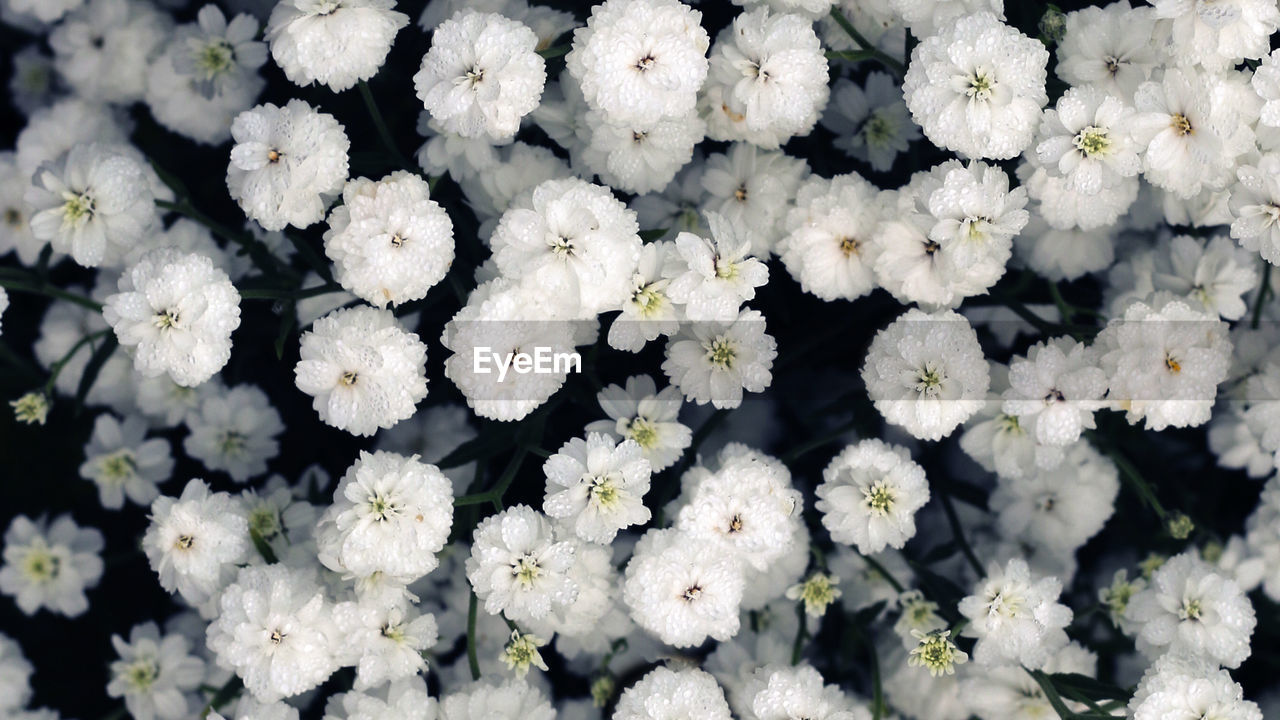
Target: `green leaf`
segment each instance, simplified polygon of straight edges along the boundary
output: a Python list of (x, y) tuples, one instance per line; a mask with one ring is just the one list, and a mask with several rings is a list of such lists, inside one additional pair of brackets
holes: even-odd
[(658, 240), (667, 234), (670, 228), (661, 228), (659, 229), (643, 230), (638, 233), (643, 242), (650, 242)]
[(255, 529), (251, 529), (250, 532), (251, 539), (255, 548), (264, 561), (270, 564), (275, 564), (278, 560), (274, 552), (263, 536)]
[(1131, 693), (1124, 689), (1081, 674), (1073, 673), (1056, 673), (1049, 676), (1056, 688), (1065, 689), (1070, 688), (1089, 698), (1094, 700), (1115, 699), (1127, 701), (1131, 698)]
[(86, 365), (75, 394), (75, 411), (77, 415), (82, 411), (86, 397), (97, 378), (102, 368), (118, 346), (118, 342), (114, 334), (109, 334), (94, 352)]

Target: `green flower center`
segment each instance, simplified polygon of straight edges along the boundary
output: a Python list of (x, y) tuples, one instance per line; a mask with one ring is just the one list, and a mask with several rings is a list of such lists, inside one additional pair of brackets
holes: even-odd
[(864, 490), (864, 502), (869, 509), (882, 516), (888, 515), (896, 499), (895, 493), (882, 480)]
[(718, 338), (711, 342), (707, 355), (708, 358), (713, 365), (719, 368), (727, 370), (732, 368), (736, 355), (736, 349), (729, 341), (723, 338)]
[(1087, 157), (1106, 153), (1110, 148), (1112, 144), (1106, 129), (1093, 126), (1089, 126), (1080, 131), (1074, 139), (1074, 146)]
[(647, 449), (651, 448), (656, 444), (658, 437), (658, 433), (654, 424), (642, 417), (637, 417), (630, 424), (628, 428), (628, 433), (630, 438), (643, 448)]
[(196, 59), (197, 67), (211, 77), (223, 73), (233, 65), (234, 59), (234, 49), (224, 40), (218, 40), (205, 45), (198, 53)]

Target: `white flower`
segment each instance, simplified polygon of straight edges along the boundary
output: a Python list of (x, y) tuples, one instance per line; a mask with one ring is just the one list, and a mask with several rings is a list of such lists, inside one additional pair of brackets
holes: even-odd
[(1143, 419), (1147, 429), (1196, 426), (1208, 421), (1218, 385), (1226, 379), (1232, 348), (1225, 324), (1215, 316), (1193, 309), (1179, 299), (1155, 297), (1151, 303), (1134, 302), (1125, 309), (1123, 317), (1115, 319), (1099, 335), (1096, 342), (1103, 352), (1102, 365), (1110, 379), (1109, 399), (1120, 404), (1131, 424)]
[(779, 664), (770, 664), (755, 670), (743, 693), (750, 698), (750, 706), (755, 720), (790, 720), (795, 717), (813, 720), (868, 720), (870, 714), (836, 685), (824, 683), (822, 675), (811, 666), (804, 664), (792, 667)]
[(824, 300), (857, 300), (876, 288), (876, 259), (879, 255), (879, 246), (872, 241), (874, 228), (882, 219), (881, 191), (854, 172), (829, 179), (816, 176), (808, 178), (796, 193), (796, 205), (787, 215), (788, 234), (777, 246), (783, 264), (804, 290)]
[(273, 564), (242, 568), (234, 581), (222, 594), (219, 601), (221, 613), (207, 629), (207, 645), (216, 656), (218, 667), (236, 672), (257, 701), (268, 703), (305, 692), (320, 685), (338, 666), (336, 655), (341, 642), (334, 631), (331, 606), (308, 570)]
[(575, 600), (578, 590), (568, 573), (574, 562), (575, 548), (574, 543), (555, 540), (552, 523), (542, 514), (524, 505), (517, 505), (481, 521), (475, 532), (470, 557), (466, 560), (467, 577), (488, 613), (501, 613), (514, 622), (542, 619), (556, 608), (566, 606)]
[(803, 497), (792, 486), (789, 472), (777, 460), (751, 452), (725, 458), (719, 470), (701, 475), (686, 490), (674, 526), (684, 538), (704, 552), (727, 556), (762, 572), (781, 559), (801, 538), (801, 516)]
[[(1087, 274), (1099, 272), (1111, 266), (1115, 259), (1114, 231), (1105, 227), (1090, 230), (1053, 228), (1049, 226), (1040, 214), (1033, 214), (1026, 228), (1015, 240), (1015, 249), (1019, 260), (1050, 281), (1075, 280)], [(1102, 193), (1093, 197), (1094, 209), (1110, 207), (1118, 217), (1133, 200), (1116, 194)], [(1135, 197), (1138, 183), (1134, 182), (1133, 187)], [(1043, 212), (1048, 208), (1042, 204), (1039, 209)]]
[(1017, 417), (1018, 425), (1034, 435), (1038, 443), (1060, 447), (1071, 445), (1079, 439), (1083, 430), (1096, 428), (1093, 414), (1104, 407), (1103, 397), (1108, 385), (1107, 375), (1099, 366), (1100, 360), (1098, 351), (1065, 336), (1038, 343), (1028, 350), (1025, 357), (1014, 357), (1009, 366), (1009, 389), (1004, 392), (1003, 413)]
[(823, 482), (816, 488), (816, 509), (822, 513), (822, 523), (829, 530), (834, 541), (856, 546), (861, 553), (868, 555), (878, 553), (886, 547), (901, 549), (916, 532), (915, 513), (929, 501), (930, 493), (924, 470), (912, 460), (907, 449), (875, 439), (868, 439), (847, 447), (832, 460), (823, 471)]
[(1180, 235), (1174, 237), (1156, 251), (1151, 281), (1153, 290), (1172, 292), (1226, 320), (1238, 320), (1246, 314), (1247, 308), (1243, 296), (1253, 290), (1257, 284), (1256, 261), (1250, 253), (1238, 247), (1228, 237), (1217, 235), (1204, 242), (1190, 236)]
[(677, 263), (675, 245), (667, 240), (647, 244), (642, 247), (637, 268), (631, 279), (631, 294), (622, 304), (622, 313), (613, 320), (608, 335), (609, 346), (631, 352), (639, 352), (646, 343), (662, 335), (669, 336), (676, 333), (684, 313), (674, 302), (668, 291), (671, 279), (665, 274), (671, 266)]
[(390, 311), (368, 307), (337, 310), (316, 321), (300, 340), (300, 359), (294, 370), (297, 388), (314, 397), (312, 405), (325, 423), (359, 436), (373, 435), (379, 428), (388, 428), (413, 415), (416, 404), (428, 394), (425, 367), (426, 346), (415, 334), (404, 331)]
[(1280, 55), (1275, 50), (1262, 58), (1261, 65), (1255, 69), (1250, 79), (1251, 86), (1257, 94), (1264, 102), (1260, 110), (1259, 122), (1261, 126), (1270, 127), (1280, 127), (1280, 71)]
[(632, 617), (640, 627), (655, 635), (663, 642), (676, 647), (693, 647), (701, 644), (709, 637), (723, 641), (737, 634), (740, 626), (739, 610), (744, 588), (743, 573), (737, 561), (728, 553), (708, 553), (674, 529), (656, 530), (649, 531), (642, 537), (626, 567), (623, 595)]
[(6, 5), (10, 12), (20, 15), (29, 15), (41, 23), (47, 24), (56, 22), (69, 12), (83, 6), (85, 0), (7, 0)]
[(762, 392), (772, 383), (771, 367), (777, 354), (775, 338), (767, 334), (764, 316), (756, 310), (744, 309), (730, 322), (697, 322), (688, 324), (668, 342), (662, 369), (674, 385), (690, 400), (700, 405), (710, 404), (719, 409), (734, 408), (742, 404), (743, 391)]
[(421, 68), (413, 78), (418, 97), (443, 130), (468, 138), (486, 136), (492, 143), (510, 139), (519, 130), (521, 118), (537, 108), (546, 79), (545, 62), (535, 51), (539, 39), (524, 23), (494, 13), (460, 10), (433, 31), (431, 49), (423, 58)]
[(1009, 177), (999, 168), (975, 160), (964, 166), (947, 166), (940, 186), (927, 195), (927, 208), (935, 221), (928, 233), (929, 239), (938, 245), (939, 261), (948, 266), (964, 289), (965, 295), (980, 294), (993, 285), (1004, 273), (1006, 264), (1012, 253), (1012, 240), (1027, 224), (1030, 215), (1025, 211), (1026, 195), (1022, 188), (1009, 189)]
[(178, 74), (191, 77), (199, 90), (207, 98), (233, 94), (242, 87), (255, 85), (258, 69), (265, 64), (267, 57), (267, 45), (256, 39), (260, 23), (255, 17), (247, 13), (238, 14), (228, 23), (225, 15), (217, 6), (210, 4), (201, 7), (197, 15), (197, 23), (180, 27), (179, 32), (172, 58), (173, 68)]
[(1118, 0), (1103, 7), (1085, 7), (1066, 14), (1064, 35), (1058, 46), (1056, 72), (1061, 79), (1072, 86), (1095, 86), (1122, 100), (1130, 103), (1139, 85), (1151, 78), (1153, 72), (1163, 61), (1164, 53), (1158, 41), (1153, 40), (1157, 21), (1153, 9), (1146, 6), (1132, 7), (1129, 0)]
[(1218, 573), (1193, 553), (1183, 553), (1168, 560), (1154, 573), (1148, 587), (1132, 597), (1125, 612), (1125, 618), (1136, 630), (1138, 648), (1149, 657), (1157, 657), (1164, 653), (1184, 653), (1208, 659), (1230, 668), (1238, 667), (1251, 653), (1249, 641), (1257, 622), (1252, 604), (1234, 580)]
[(359, 458), (346, 472), (335, 489), (333, 505), (323, 514), (317, 529), (320, 562), (334, 571), (359, 578), (381, 574), (404, 585), (434, 570), (438, 565), (437, 553), (443, 548), (453, 524), (452, 484), (436, 467), (419, 461), (416, 455), (408, 457), (384, 451), (361, 452)]
[(112, 635), (112, 644), (119, 658), (110, 664), (111, 679), (107, 686), (107, 696), (115, 698), (123, 697), (129, 714), (138, 720), (182, 720), (193, 711), (188, 698), (200, 686), (205, 674), (205, 662), (191, 653), (191, 642), (186, 636), (176, 633), (162, 635), (154, 621), (133, 626), (127, 642), (119, 635)]
[(597, 394), (597, 400), (609, 419), (592, 422), (585, 427), (586, 432), (603, 432), (621, 440), (631, 440), (639, 445), (653, 472), (664, 470), (675, 463), (691, 443), (692, 431), (677, 420), (683, 400), (678, 387), (668, 386), (658, 392), (655, 381), (647, 375), (628, 377), (624, 386), (608, 385)]
[(1037, 137), (1035, 149), (1039, 162), (1049, 170), (1062, 176), (1073, 190), (1091, 196), (1099, 194), (1138, 174), (1142, 164), (1130, 135), (1135, 111), (1120, 99), (1097, 87), (1086, 86), (1067, 90), (1054, 107), (1045, 109)]
[(509, 641), (505, 646), (500, 659), (517, 678), (524, 678), (528, 673), (530, 667), (537, 667), (546, 672), (548, 668), (538, 648), (546, 645), (548, 641), (530, 633), (521, 634), (519, 630), (513, 630)]
[(498, 272), (508, 278), (520, 281), (548, 296), (561, 298), (566, 318), (589, 317), (605, 311), (619, 308), (629, 294), (628, 282), (638, 265), (641, 247), (635, 213), (614, 197), (607, 188), (577, 179), (547, 180), (534, 188), (530, 202), (506, 210), (490, 240)]
[(1128, 706), (1134, 720), (1166, 720), (1170, 718), (1221, 718), (1225, 720), (1263, 720), (1263, 714), (1255, 703), (1244, 699), (1242, 687), (1234, 682), (1227, 671), (1218, 667), (1217, 663), (1201, 657), (1176, 653), (1169, 653), (1159, 658), (1144, 674)]
[(680, 115), (664, 117), (649, 123), (613, 123), (602, 112), (587, 111), (584, 119), (589, 137), (584, 146), (572, 155), (610, 186), (629, 192), (646, 193), (663, 189), (672, 181), (678, 171), (692, 160), (695, 145), (703, 140), (706, 133), (706, 123), (693, 111)]
[(862, 377), (877, 410), (891, 423), (901, 426), (918, 439), (937, 440), (948, 435), (961, 423), (982, 408), (990, 380), (989, 371), (975, 332), (964, 317), (951, 311), (927, 313), (913, 308), (875, 335), (862, 368)]
[(900, 89), (894, 79), (886, 73), (874, 71), (868, 74), (864, 89), (846, 78), (838, 79), (832, 91), (831, 104), (821, 117), (820, 123), (836, 135), (834, 145), (855, 158), (868, 163), (874, 171), (889, 172), (898, 154), (907, 151), (911, 142), (921, 138), (920, 128), (911, 120)]
[(6, 255), (11, 251), (15, 252), (18, 260), (24, 265), (30, 266), (35, 264), (45, 243), (34, 236), (30, 223), (30, 209), (24, 199), (27, 189), (32, 183), (32, 178), (18, 167), (15, 154), (11, 151), (0, 151), (0, 256)]
[(129, 248), (148, 232), (157, 220), (157, 212), (148, 179), (140, 162), (118, 146), (95, 143), (84, 143), (75, 145), (57, 161), (42, 165), (36, 172), (24, 199), (31, 209), (30, 220), (31, 232), (35, 239), (50, 243), (55, 251), (70, 254), (77, 263), (87, 267), (117, 266)]
[[(479, 416), (505, 421), (519, 421), (549, 399), (567, 381), (575, 346), (594, 340), (595, 323), (577, 323), (561, 319), (562, 308), (549, 306), (551, 301), (535, 289), (500, 278), (481, 284), (469, 297), (467, 303), (445, 326), (440, 342), (453, 353), (445, 362), (445, 375), (456, 385)], [(511, 372), (516, 352), (531, 356), (542, 351), (550, 360), (550, 372)], [(555, 362), (557, 356), (571, 361)], [(507, 362), (507, 371), (502, 369), (502, 362)], [(563, 265), (554, 271), (567, 269)]]
[(700, 25), (702, 14), (677, 0), (607, 0), (593, 7), (586, 26), (574, 30), (573, 48), (566, 57), (567, 70), (579, 82), (588, 106), (603, 112), (614, 123), (653, 123), (661, 118), (686, 115), (695, 107), (698, 91), (706, 78), (708, 69), (706, 54), (711, 39)]
[(183, 446), (188, 455), (202, 462), (208, 470), (227, 472), (236, 482), (244, 482), (267, 471), (267, 462), (278, 454), (279, 446), (276, 438), (285, 428), (279, 414), (263, 391), (255, 386), (241, 385), (204, 398), (198, 412), (187, 423), (191, 433), (184, 439)]
[(241, 502), (224, 492), (211, 493), (203, 480), (193, 479), (187, 483), (180, 497), (161, 496), (152, 504), (149, 525), (142, 541), (142, 547), (163, 588), (170, 593), (177, 591), (192, 605), (202, 605), (217, 595), (234, 576), (237, 565), (246, 561), (251, 551), (246, 512)]
[(1119, 487), (1118, 472), (1114, 464), (1086, 443), (1077, 443), (1066, 450), (1064, 459), (1053, 469), (1031, 472), (1020, 478), (999, 481), (989, 500), (990, 510), (997, 514), (997, 526), (1004, 537), (1059, 555), (1072, 553), (1100, 531), (1114, 513), (1114, 503)]
[(304, 101), (293, 99), (284, 108), (267, 103), (241, 113), (234, 120), (230, 131), (236, 144), (231, 150), (226, 180), (231, 195), (247, 215), (268, 230), (281, 230), (287, 225), (304, 228), (323, 219), (326, 206), (342, 189), (347, 178), (349, 141), (341, 124), (329, 114), (316, 111)]
[(724, 693), (712, 675), (695, 667), (676, 671), (661, 666), (652, 670), (622, 693), (613, 714), (615, 720), (677, 720), (696, 717), (700, 720), (730, 720), (731, 714)]
[(974, 158), (1008, 159), (1016, 156), (1031, 143), (1042, 108), (1048, 101), (1045, 85), (1048, 54), (1043, 45), (1003, 23), (991, 12), (979, 12), (961, 17), (920, 42), (913, 52), (903, 86), (906, 105), (928, 138), (938, 146)]
[(6, 635), (0, 632), (0, 712), (11, 714), (18, 712), (29, 703), (32, 691), (30, 684), (33, 666), (24, 656), (18, 643)]
[(324, 233), (325, 253), (335, 264), (335, 279), (354, 294), (376, 306), (397, 305), (425, 297), (429, 289), (443, 279), (454, 259), (453, 225), (447, 213), (431, 198), (429, 184), (419, 176), (398, 170), (377, 182), (361, 177), (347, 182), (343, 190), (343, 204), (334, 208), (328, 219), (329, 229)]
[(1231, 237), (1239, 241), (1243, 248), (1260, 253), (1262, 257), (1273, 264), (1280, 264), (1280, 155), (1269, 153), (1252, 162), (1238, 167), (1236, 171), (1239, 182), (1231, 187), (1229, 204), (1232, 220), (1230, 231)]
[(356, 665), (355, 690), (363, 691), (378, 687), (389, 681), (394, 683), (402, 679), (415, 677), (427, 667), (422, 654), (436, 644), (438, 633), (435, 617), (429, 613), (422, 614), (412, 605), (389, 604), (366, 599), (338, 603), (333, 610), (334, 623), (346, 642), (344, 648), (338, 652), (349, 652), (348, 662)]
[(1014, 558), (1002, 568), (994, 564), (988, 568), (987, 576), (975, 585), (973, 594), (960, 601), (958, 611), (969, 620), (964, 634), (978, 638), (973, 654), (976, 663), (987, 666), (1021, 664), (1033, 670), (1042, 668), (1056, 651), (1068, 643), (1064, 629), (1072, 620), (1072, 611), (1057, 601), (1062, 589), (1061, 581), (1054, 577), (1037, 578), (1032, 576), (1025, 559)]
[(1186, 199), (1195, 196), (1204, 188), (1220, 189), (1230, 182), (1235, 158), (1251, 148), (1251, 135), (1243, 137), (1238, 131), (1239, 122), (1234, 110), (1215, 97), (1216, 80), (1190, 68), (1179, 69), (1169, 68), (1159, 82), (1153, 81), (1142, 84), (1135, 94), (1134, 103), (1138, 112), (1133, 121), (1133, 135), (1138, 147), (1145, 147), (1143, 170), (1145, 178), (1154, 185)]
[(0, 593), (13, 597), (19, 609), (26, 615), (32, 615), (42, 608), (70, 617), (77, 617), (89, 609), (89, 603), (84, 591), (97, 586), (104, 568), (100, 554), (104, 546), (103, 535), (96, 529), (79, 527), (68, 513), (50, 522), (43, 516), (34, 522), (24, 514), (14, 517), (4, 535), (3, 564), (0, 568)]
[(687, 232), (680, 233), (673, 243), (684, 265), (673, 264), (670, 272), (671, 280), (666, 292), (674, 302), (683, 304), (686, 317), (694, 321), (731, 322), (738, 315), (741, 305), (755, 297), (755, 288), (765, 285), (768, 280), (768, 267), (750, 254), (751, 244), (724, 216), (708, 211), (705, 215), (712, 240)]
[(99, 497), (104, 507), (111, 509), (122, 509), (126, 498), (139, 505), (148, 506), (160, 494), (156, 486), (170, 478), (174, 464), (168, 440), (161, 438), (144, 439), (148, 428), (145, 421), (140, 415), (129, 415), (122, 422), (110, 414), (101, 414), (95, 420), (92, 434), (85, 448), (85, 459), (80, 468), (80, 476), (98, 485)]
[(1200, 65), (1210, 71), (1227, 69), (1243, 59), (1257, 59), (1267, 55), (1270, 49), (1269, 37), (1280, 28), (1280, 8), (1268, 0), (1230, 0), (1226, 2), (1199, 0), (1184, 2), (1180, 0), (1150, 0), (1157, 18), (1170, 20), (1170, 60), (1177, 65)]
[(701, 209), (703, 213), (716, 212), (727, 218), (736, 235), (750, 240), (749, 254), (765, 259), (784, 233), (785, 219), (798, 188), (809, 171), (804, 160), (788, 156), (781, 152), (767, 152), (747, 143), (733, 143), (726, 153), (717, 153), (708, 157), (701, 181), (704, 192)]
[(642, 498), (649, 488), (650, 464), (643, 456), (641, 446), (633, 440), (625, 440), (620, 444), (607, 435), (592, 432), (584, 439), (572, 438), (544, 463), (543, 470), (548, 481), (542, 509), (548, 516), (563, 521), (582, 541), (610, 544), (620, 528), (647, 523), (651, 515)]
[(729, 29), (718, 37), (710, 59), (710, 81), (724, 86), (722, 100), (729, 113), (743, 116), (745, 128), (749, 133), (765, 133), (780, 141), (795, 135), (806, 135), (812, 130), (829, 97), (827, 62), (810, 18), (792, 13), (771, 14), (768, 7), (760, 6), (737, 15)]
[(319, 81), (335, 92), (340, 92), (374, 75), (382, 65), (399, 30), (409, 23), (408, 15), (393, 10), (395, 0), (281, 0), (272, 11), (265, 30), (265, 38), (270, 43), (272, 56), (290, 81), (303, 87)]
[(172, 23), (168, 14), (149, 3), (138, 0), (90, 0), (70, 14), (49, 33), (48, 41), (55, 54), (54, 65), (62, 79), (81, 97), (96, 101), (126, 104), (141, 99), (145, 88), (147, 67), (161, 48)]
[(521, 679), (508, 679), (499, 684), (489, 681), (475, 682), (444, 696), (440, 703), (440, 720), (556, 720), (556, 711), (541, 691)]
[(106, 297), (102, 316), (111, 325), (121, 345), (133, 349), (134, 367), (146, 378), (167, 373), (178, 385), (193, 386), (203, 383), (220, 370), (231, 357), (231, 334), (240, 324), (239, 294), (224, 271), (215, 267), (210, 257), (194, 253), (186, 254), (174, 248), (160, 248), (148, 252), (118, 280), (119, 293)]
[[(435, 698), (429, 697), (425, 679), (419, 676), (412, 676), (392, 681), (375, 690), (358, 687), (351, 691), (332, 696), (325, 706), (324, 720), (438, 720), (439, 705)], [(296, 720), (296, 718), (268, 718), (250, 713), (240, 720), (288, 720)]]
[(984, 11), (992, 12), (999, 20), (1004, 20), (1004, 0), (888, 0), (889, 5), (916, 38), (925, 38), (937, 34), (952, 26), (965, 16)]

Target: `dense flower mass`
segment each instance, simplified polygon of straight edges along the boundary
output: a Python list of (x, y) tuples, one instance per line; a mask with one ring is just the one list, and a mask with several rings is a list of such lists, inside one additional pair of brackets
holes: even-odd
[(0, 0), (0, 117), (0, 440), (0, 720), (129, 717), (150, 720), (1264, 720), (1280, 713), (1280, 295), (1280, 4), (1275, 0), (490, 0)]

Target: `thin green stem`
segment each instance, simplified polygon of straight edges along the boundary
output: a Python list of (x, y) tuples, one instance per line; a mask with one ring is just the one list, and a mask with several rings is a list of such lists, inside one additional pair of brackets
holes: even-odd
[(397, 147), (381, 112), (366, 81), (361, 80), (358, 84), (362, 98), (377, 132), (384, 146), (398, 165), (411, 172), (416, 172), (415, 168)]
[(1251, 328), (1257, 329), (1260, 325), (1263, 308), (1271, 291), (1270, 283), (1272, 266), (1270, 262), (1263, 260), (1262, 263), (1263, 267), (1261, 284), (1254, 305), (1251, 320)]
[(796, 604), (796, 612), (798, 619), (798, 629), (793, 644), (791, 659), (791, 666), (798, 665), (802, 659), (806, 641), (809, 635), (806, 622), (805, 605), (802, 601)]
[(1167, 512), (1160, 502), (1153, 488), (1145, 479), (1137, 468), (1118, 450), (1099, 441), (1097, 434), (1091, 431), (1085, 431), (1089, 436), (1117, 466), (1124, 481), (1157, 516), (1164, 523), (1167, 519)]
[(100, 313), (103, 305), (89, 297), (66, 291), (42, 282), (34, 278), (24, 279), (17, 274), (11, 275), (7, 273), (0, 276), (0, 287), (17, 292), (22, 292), (41, 295), (54, 299), (65, 300)]
[(255, 266), (268, 275), (283, 275), (297, 280), (298, 274), (287, 266), (262, 243), (247, 232), (238, 232), (214, 220), (194, 206), (189, 200), (185, 198), (176, 202), (161, 200), (155, 201), (157, 207), (182, 215), (206, 227), (214, 234), (243, 248)]
[(780, 458), (785, 465), (793, 462), (808, 453), (838, 440), (855, 428), (858, 423), (858, 419), (851, 419), (821, 436), (802, 444)]
[(874, 44), (867, 40), (852, 24), (844, 15), (838, 7), (832, 7), (830, 14), (833, 19), (850, 37), (861, 50), (870, 54), (870, 57), (875, 59), (895, 74), (900, 78), (905, 75), (906, 67), (903, 63), (876, 48)]
[(887, 581), (897, 594), (905, 593), (905, 586), (899, 581), (878, 561), (873, 557), (866, 554), (858, 553), (861, 558), (876, 572)]
[(57, 379), (64, 368), (81, 349), (87, 345), (91, 345), (93, 341), (112, 332), (109, 328), (86, 334), (77, 342), (57, 361), (50, 367), (50, 374), (43, 391), (46, 396), (50, 395)]
[(476, 629), (478, 598), (473, 591), (470, 595), (468, 611), (466, 648), (469, 667), (473, 680), (480, 680), (481, 674), (477, 654)]
[(939, 486), (939, 497), (955, 540), (967, 560), (979, 578), (985, 577), (986, 571), (966, 539), (952, 500), (945, 487)]
[(249, 288), (238, 290), (242, 299), (299, 300), (332, 293), (344, 291), (342, 287), (335, 283), (326, 283), (322, 285), (294, 290), (266, 288)]

